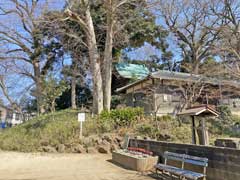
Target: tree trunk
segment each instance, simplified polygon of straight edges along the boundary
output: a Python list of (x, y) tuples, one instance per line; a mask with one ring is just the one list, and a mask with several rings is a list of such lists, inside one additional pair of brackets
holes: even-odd
[(109, 111), (111, 107), (111, 92), (112, 74), (112, 57), (113, 39), (113, 16), (111, 0), (109, 0), (107, 18), (107, 30), (105, 46), (104, 57), (104, 74), (103, 78), (104, 82), (103, 87), (103, 94), (104, 98), (103, 101), (104, 109), (108, 110)]
[(197, 74), (195, 75), (199, 74), (199, 62), (197, 60), (195, 63), (194, 61), (193, 74)]
[(92, 74), (93, 84), (93, 113), (98, 114), (99, 114), (102, 112), (103, 108), (103, 97), (102, 80), (100, 62), (100, 58), (97, 45), (96, 39), (93, 22), (92, 19), (90, 12), (89, 6), (86, 10), (86, 16), (85, 18), (88, 30), (88, 32), (86, 32), (87, 36), (87, 41), (89, 53), (90, 65), (91, 70)]
[(52, 113), (55, 112), (55, 101), (54, 99), (51, 103), (51, 111)]
[(44, 113), (45, 111), (43, 104), (42, 93), (42, 82), (41, 78), (40, 65), (38, 61), (35, 61), (33, 64), (34, 70), (34, 74), (36, 86), (36, 94), (37, 104), (37, 108), (39, 113)]
[(73, 62), (73, 72), (71, 82), (71, 105), (72, 109), (76, 109), (77, 108), (76, 103), (76, 78), (77, 68), (77, 64)]
[(193, 52), (192, 57), (192, 72), (190, 73), (197, 74), (199, 73), (199, 67), (200, 61), (198, 57), (199, 57), (198, 54), (197, 50), (193, 49), (191, 50), (193, 51), (192, 54)]
[(73, 75), (71, 81), (71, 105), (72, 109), (76, 109), (77, 108), (76, 103), (76, 79), (75, 75)]

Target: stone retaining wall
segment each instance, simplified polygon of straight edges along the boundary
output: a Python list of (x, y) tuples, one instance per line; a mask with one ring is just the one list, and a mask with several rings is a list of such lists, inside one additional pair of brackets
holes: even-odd
[[(240, 180), (240, 150), (233, 149), (229, 148), (216, 147), (210, 146), (204, 146), (185, 144), (170, 143), (166, 142), (146, 140), (141, 140), (131, 139), (129, 143), (129, 147), (134, 147), (145, 148), (145, 149), (153, 152), (154, 154), (159, 156), (159, 161), (163, 163), (163, 152), (167, 151), (192, 155), (194, 156), (205, 157), (209, 159), (209, 165), (207, 169), (207, 180)], [(188, 169), (199, 171), (199, 168), (191, 166), (187, 166)]]

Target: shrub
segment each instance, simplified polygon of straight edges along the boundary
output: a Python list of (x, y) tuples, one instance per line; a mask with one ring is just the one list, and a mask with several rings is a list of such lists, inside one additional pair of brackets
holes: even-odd
[(137, 131), (142, 135), (153, 137), (155, 134), (157, 130), (158, 129), (154, 128), (151, 124), (139, 124), (137, 127)]
[(107, 121), (110, 123), (111, 123), (115, 126), (113, 127), (121, 127), (130, 126), (135, 122), (136, 122), (138, 118), (143, 116), (144, 115), (144, 111), (143, 109), (138, 107), (136, 108), (126, 107), (128, 108), (116, 109), (112, 110), (109, 112), (107, 111), (103, 111), (100, 116), (100, 121), (104, 122)]

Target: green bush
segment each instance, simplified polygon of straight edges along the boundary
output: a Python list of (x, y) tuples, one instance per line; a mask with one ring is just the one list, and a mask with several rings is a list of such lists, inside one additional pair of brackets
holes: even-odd
[(111, 112), (105, 111), (103, 111), (100, 115), (100, 119), (102, 122), (107, 121), (110, 123), (111, 122), (114, 126), (115, 127), (121, 127), (130, 126), (135, 122), (136, 122), (138, 118), (143, 116), (144, 115), (144, 111), (143, 109), (138, 107), (136, 108), (126, 107), (128, 108), (116, 109), (109, 111)]

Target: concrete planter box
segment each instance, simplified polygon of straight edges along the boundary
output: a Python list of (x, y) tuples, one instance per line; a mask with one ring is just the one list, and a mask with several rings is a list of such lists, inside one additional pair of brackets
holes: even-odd
[(154, 165), (156, 165), (158, 161), (158, 157), (156, 156), (138, 157), (137, 155), (133, 155), (125, 152), (123, 151), (117, 151), (112, 153), (112, 158), (113, 162), (114, 162), (128, 169), (134, 170), (136, 171), (145, 172), (150, 170), (153, 169)]

